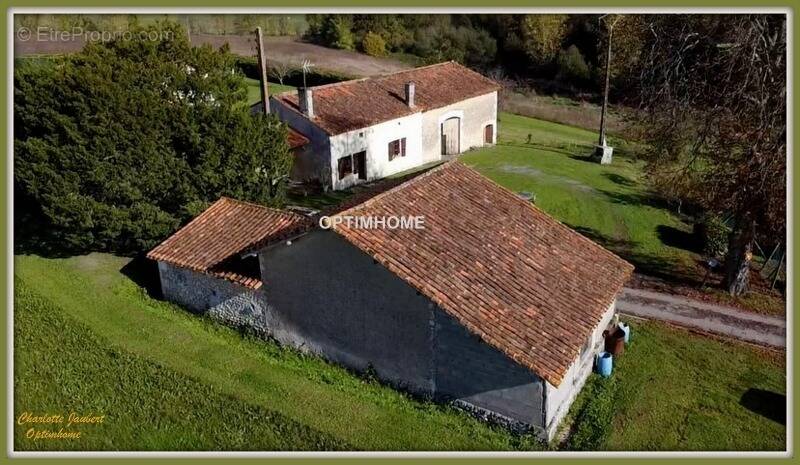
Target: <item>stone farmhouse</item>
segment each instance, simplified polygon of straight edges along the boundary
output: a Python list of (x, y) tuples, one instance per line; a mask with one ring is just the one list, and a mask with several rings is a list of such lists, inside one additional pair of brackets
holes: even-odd
[(359, 371), (373, 370), (379, 378), (401, 389), (453, 403), (476, 414), (521, 430), (533, 430), (549, 441), (592, 369), (594, 356), (602, 346), (602, 333), (613, 320), (616, 296), (633, 270), (630, 264), (545, 214), (538, 208), (457, 161), (450, 161), (382, 192), (370, 192), (333, 212), (333, 217), (423, 216), (424, 228), (362, 228), (344, 221), (326, 230), (310, 217), (223, 198), (150, 252), (147, 257), (157, 261), (164, 298), (236, 326), (247, 327), (279, 342)]
[(271, 96), (270, 109), (295, 132), (306, 138), (308, 143), (294, 150), (295, 154), (292, 179), (301, 182), (316, 181), (328, 188), (338, 190), (442, 160), (472, 148), (495, 143), (497, 134), (497, 83), (455, 62), (448, 62), (385, 75), (308, 88)]

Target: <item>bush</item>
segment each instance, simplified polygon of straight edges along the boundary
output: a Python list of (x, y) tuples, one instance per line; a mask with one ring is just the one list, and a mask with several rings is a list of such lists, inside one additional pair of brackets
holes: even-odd
[(579, 49), (575, 45), (571, 45), (568, 49), (560, 51), (557, 59), (558, 71), (558, 75), (560, 79), (565, 79), (576, 84), (582, 84), (589, 80), (591, 74), (590, 69)]
[(731, 229), (718, 215), (706, 215), (703, 219), (697, 226), (696, 232), (703, 246), (703, 252), (710, 257), (722, 257), (726, 255), (728, 247), (728, 239)]
[(367, 32), (364, 37), (361, 45), (363, 52), (371, 56), (378, 57), (387, 56), (386, 44), (385, 40), (378, 34), (371, 32)]

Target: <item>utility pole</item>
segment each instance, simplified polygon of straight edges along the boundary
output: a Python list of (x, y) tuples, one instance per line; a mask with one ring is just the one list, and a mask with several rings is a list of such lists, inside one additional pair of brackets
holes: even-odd
[[(611, 23), (606, 19), (606, 23), (608, 30), (608, 34), (606, 52), (605, 79), (603, 101), (601, 109), (601, 116), (599, 137), (595, 155), (599, 158), (601, 164), (606, 164), (611, 163), (613, 148), (606, 145), (606, 119), (608, 103), (608, 98), (610, 83), (610, 66), (612, 54), (612, 45), (613, 28), (619, 19), (618, 15)], [(603, 15), (597, 20), (600, 22), (609, 15)]]
[(262, 27), (257, 27), (255, 32), (256, 34), (256, 40), (260, 80), (260, 86), (262, 106), (262, 110), (265, 115), (270, 113), (268, 88), (267, 77), (267, 66), (266, 59), (263, 47)]
[(599, 138), (598, 145), (605, 145), (605, 122), (607, 110), (610, 79), (611, 48), (611, 43), (613, 32), (613, 28), (614, 24), (608, 24), (608, 34), (606, 56), (605, 76), (604, 95), (601, 113), (600, 133)]

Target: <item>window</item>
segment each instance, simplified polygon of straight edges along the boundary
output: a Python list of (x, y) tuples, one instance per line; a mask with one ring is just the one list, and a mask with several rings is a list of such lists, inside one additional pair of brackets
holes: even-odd
[(400, 138), (402, 139), (395, 140), (388, 143), (388, 156), (390, 162), (398, 156), (403, 157), (406, 155), (406, 138)]
[(352, 161), (352, 157), (353, 156), (349, 155), (342, 158), (338, 159), (338, 174), (340, 180), (353, 173)]
[(340, 180), (352, 174), (358, 175), (358, 179), (367, 180), (366, 151), (356, 153), (338, 159), (338, 176)]

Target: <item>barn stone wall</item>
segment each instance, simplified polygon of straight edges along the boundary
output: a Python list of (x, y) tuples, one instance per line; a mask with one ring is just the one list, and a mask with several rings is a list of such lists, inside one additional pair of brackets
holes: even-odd
[(226, 280), (187, 269), (174, 266), (164, 262), (158, 262), (162, 292), (165, 299), (178, 304), (195, 313), (206, 315), (225, 324), (239, 328), (247, 328), (264, 335), (269, 331), (266, 316), (267, 301), (259, 290), (253, 290)]
[(291, 245), (279, 244), (261, 252), (262, 274), (270, 307), (271, 335), (280, 341), (360, 371), (371, 367), (380, 378), (416, 393), (451, 401), (479, 415), (517, 429), (533, 428), (543, 435), (544, 421), (542, 380), (472, 334), (428, 299), (370, 257), (333, 232), (315, 231), (295, 240)]

